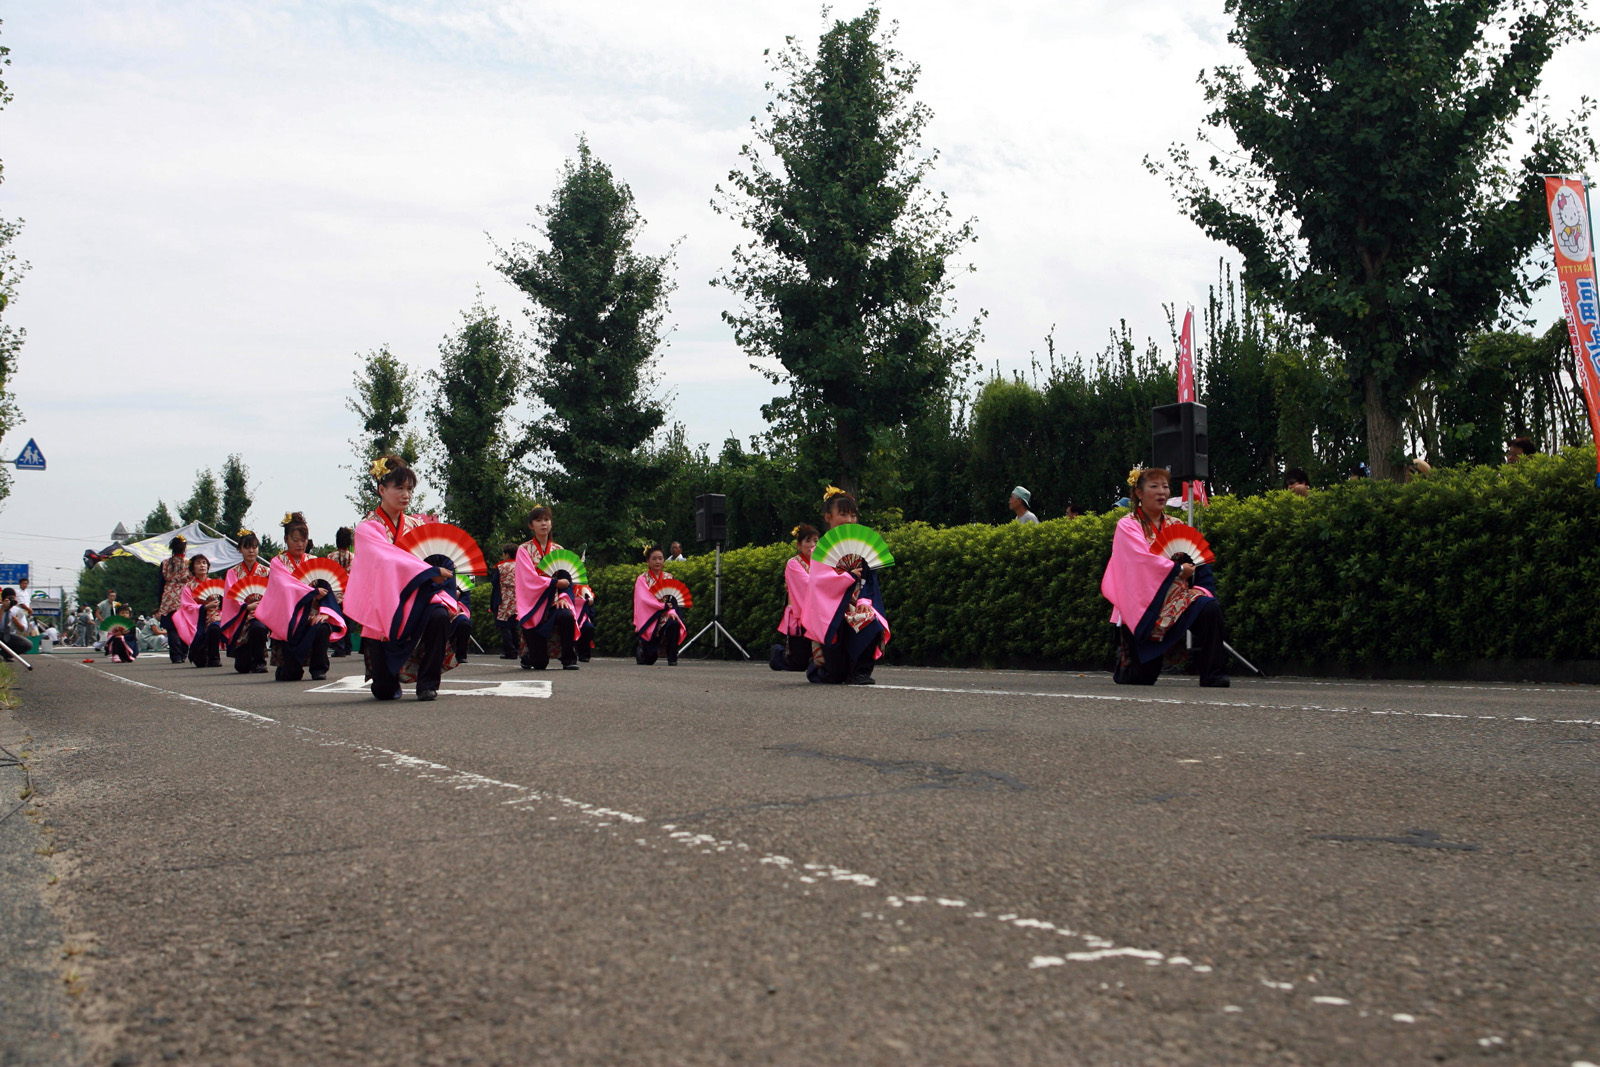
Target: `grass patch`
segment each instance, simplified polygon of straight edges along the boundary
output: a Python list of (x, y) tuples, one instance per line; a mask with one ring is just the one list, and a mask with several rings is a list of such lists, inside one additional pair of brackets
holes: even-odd
[(14, 710), (20, 707), (20, 699), (17, 695), (14, 688), (16, 680), (15, 669), (8, 663), (0, 663), (0, 709)]

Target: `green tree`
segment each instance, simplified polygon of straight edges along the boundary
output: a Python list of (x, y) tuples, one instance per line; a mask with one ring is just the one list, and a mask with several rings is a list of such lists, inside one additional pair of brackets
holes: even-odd
[(498, 270), (531, 300), (537, 342), (525, 380), (533, 401), (549, 413), (533, 423), (525, 447), (542, 451), (554, 462), (541, 479), (561, 509), (560, 536), (571, 544), (587, 543), (602, 561), (632, 552), (647, 524), (640, 504), (655, 492), (667, 473), (646, 446), (665, 421), (665, 407), (653, 394), (653, 369), (672, 286), (667, 275), (672, 253), (651, 257), (634, 249), (642, 223), (631, 192), (580, 138), (577, 159), (567, 161), (552, 203), (538, 210), (543, 222), (533, 225), (541, 240), (499, 250)]
[(235, 538), (239, 529), (244, 526), (253, 501), (248, 484), (249, 470), (243, 463), (240, 455), (235, 453), (228, 456), (222, 468), (222, 488), (219, 531), (230, 538)]
[(195, 484), (188, 500), (179, 507), (179, 520), (185, 525), (197, 521), (220, 532), (220, 520), (221, 494), (215, 474), (208, 468), (197, 473)]
[[(26, 331), (14, 327), (0, 318), (0, 438), (22, 421), (21, 411), (11, 391), (11, 381), (16, 371), (19, 351), (26, 337)], [(15, 297), (17, 284), (29, 265), (18, 259), (12, 245), (22, 227), (22, 220), (0, 220), (0, 317), (4, 314)], [(0, 502), (10, 494), (11, 473), (8, 467), (0, 464)], [(4, 81), (0, 81), (0, 109), (14, 98)], [(0, 44), (0, 67), (10, 66), (9, 48)], [(0, 180), (3, 180), (3, 164), (0, 164)]]
[(872, 6), (852, 21), (838, 21), (822, 36), (815, 58), (790, 38), (773, 69), (786, 82), (741, 153), (745, 169), (730, 173), (731, 192), (719, 188), (715, 209), (739, 219), (754, 239), (733, 251), (733, 266), (714, 282), (738, 295), (744, 307), (723, 315), (756, 368), (789, 393), (763, 406), (764, 417), (799, 448), (816, 480), (856, 490), (881, 431), (901, 428), (934, 410), (951, 378), (969, 358), (979, 334), (978, 321), (958, 330), (944, 324), (953, 307), (949, 259), (974, 238), (971, 220), (954, 227), (946, 199), (925, 187), (937, 153), (921, 153), (921, 136), (932, 112), (912, 98), (919, 70), (892, 47), (893, 28), (879, 35), (880, 12)]
[(159, 501), (156, 506), (145, 519), (143, 525), (144, 534), (151, 536), (170, 531), (181, 525), (175, 520), (164, 501)]
[[(386, 345), (365, 355), (352, 380), (354, 395), (347, 399), (346, 406), (361, 421), (360, 435), (348, 442), (359, 461), (351, 468), (355, 489), (347, 498), (363, 516), (377, 506), (378, 498), (369, 471), (370, 462), (383, 454), (398, 454), (410, 465), (415, 465), (419, 454), (418, 438), (406, 429), (419, 394), (416, 379), (409, 367), (391, 354)], [(421, 496), (413, 498), (413, 508), (421, 509)]]
[(1529, 144), (1519, 158), (1512, 150), (1510, 127), (1536, 92), (1543, 67), (1560, 44), (1588, 32), (1572, 0), (1226, 0), (1236, 23), (1229, 40), (1243, 50), (1249, 67), (1220, 67), (1203, 76), (1211, 129), (1226, 130), (1236, 145), (1213, 144), (1203, 167), (1181, 146), (1172, 147), (1170, 168), (1147, 161), (1153, 170), (1166, 173), (1188, 214), (1207, 234), (1239, 250), (1244, 283), (1337, 344), (1364, 409), (1368, 455), (1376, 477), (1396, 477), (1400, 470), (1402, 422), (1416, 386), (1431, 372), (1450, 373), (1468, 338), (1495, 320), (1503, 307), (1525, 304), (1533, 281), (1524, 266), (1546, 229), (1541, 173), (1573, 169), (1595, 149), (1582, 112), (1575, 123), (1558, 125), (1536, 110), (1529, 121)]
[(514, 336), (496, 314), (484, 307), (481, 297), (463, 316), (463, 327), (440, 344), (441, 368), (426, 375), (434, 388), (429, 404), (438, 485), (442, 492), (444, 515), (470, 533), (491, 558), (500, 539), (520, 532), (521, 520), (514, 514), (519, 500), (515, 467), (526, 448), (520, 443), (524, 435), (510, 433), (507, 414), (519, 395), (519, 354)]

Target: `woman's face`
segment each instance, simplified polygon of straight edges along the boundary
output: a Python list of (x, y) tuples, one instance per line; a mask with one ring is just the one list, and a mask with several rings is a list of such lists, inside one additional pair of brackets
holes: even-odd
[(858, 512), (841, 508), (828, 511), (827, 518), (830, 530), (840, 525), (858, 522)]
[(1136, 492), (1138, 501), (1147, 517), (1154, 518), (1162, 514), (1170, 495), (1170, 477), (1164, 472), (1146, 475)]
[(246, 568), (253, 568), (257, 561), (259, 554), (259, 546), (241, 547), (241, 553), (243, 557)]
[(819, 539), (813, 535), (802, 540), (798, 544), (798, 550), (801, 557), (809, 562)]
[(297, 556), (303, 554), (307, 547), (309, 539), (306, 532), (297, 528), (286, 533), (285, 538), (286, 545), (290, 553)]
[(381, 503), (384, 510), (392, 514), (403, 514), (409, 506), (413, 493), (414, 487), (409, 485), (403, 486), (392, 485), (387, 483), (379, 483), (378, 490)]
[(196, 580), (205, 580), (209, 572), (209, 561), (204, 559), (196, 559), (191, 567), (191, 571)]
[(530, 521), (529, 527), (536, 539), (542, 543), (549, 541), (553, 527), (553, 516), (544, 516)]
[(664, 568), (664, 555), (659, 549), (650, 553), (647, 559), (647, 564), (650, 571), (655, 574), (660, 574)]

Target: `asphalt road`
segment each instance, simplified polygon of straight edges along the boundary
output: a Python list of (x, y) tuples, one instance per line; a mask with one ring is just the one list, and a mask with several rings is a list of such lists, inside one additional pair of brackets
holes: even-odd
[(531, 673), (480, 658), (451, 674), (437, 703), (378, 703), (347, 686), (360, 664), (343, 660), (323, 687), (146, 660), (127, 667), (56, 657), (21, 681), (22, 709), (0, 713), (0, 744), (26, 751), (38, 794), (4, 825), (10, 920), (0, 1062), (123, 1064), (1550, 1064), (1600, 1063), (1600, 693), (1587, 687), (1236, 680), (1233, 690), (1201, 690), (1187, 678), (1136, 691), (1078, 674), (881, 669), (876, 687), (819, 688), (759, 666), (687, 661), (675, 668), (598, 660), (578, 672)]

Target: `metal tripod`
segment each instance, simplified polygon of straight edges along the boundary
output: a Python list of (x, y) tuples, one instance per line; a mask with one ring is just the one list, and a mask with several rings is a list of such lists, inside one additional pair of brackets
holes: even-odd
[(708, 631), (712, 631), (713, 648), (720, 648), (720, 638), (724, 635), (746, 660), (752, 658), (721, 623), (721, 541), (715, 543), (714, 600), (712, 620), (678, 650), (680, 655), (691, 645)]

